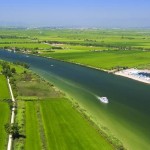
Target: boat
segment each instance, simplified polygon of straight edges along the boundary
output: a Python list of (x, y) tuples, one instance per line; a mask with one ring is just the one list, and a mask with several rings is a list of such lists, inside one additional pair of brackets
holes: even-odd
[(108, 98), (106, 97), (101, 97), (97, 98), (102, 102), (105, 103), (109, 103)]

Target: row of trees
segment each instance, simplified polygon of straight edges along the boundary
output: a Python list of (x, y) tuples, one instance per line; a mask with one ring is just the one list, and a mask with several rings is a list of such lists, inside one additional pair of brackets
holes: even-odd
[[(13, 67), (11, 68), (9, 64), (6, 62), (1, 62), (2, 70), (1, 72), (3, 72), (1, 73), (7, 77), (10, 77), (14, 74), (16, 73), (16, 69)], [(29, 68), (29, 65), (25, 63), (19, 62), (14, 62), (15, 65), (19, 65), (27, 69)]]
[(3, 62), (2, 65), (2, 74), (6, 76), (7, 77), (11, 77), (13, 73), (14, 75), (16, 73), (16, 69), (15, 68), (11, 68), (9, 64), (5, 62)]

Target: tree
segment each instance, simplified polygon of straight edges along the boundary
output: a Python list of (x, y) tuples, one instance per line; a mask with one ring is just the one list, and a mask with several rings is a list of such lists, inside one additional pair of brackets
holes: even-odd
[(20, 128), (17, 123), (9, 124), (8, 122), (5, 126), (5, 131), (9, 134), (11, 134), (14, 139), (17, 138), (19, 138), (20, 134), (19, 135), (20, 129)]
[(11, 72), (14, 73), (16, 73), (16, 69), (15, 68), (11, 68)]

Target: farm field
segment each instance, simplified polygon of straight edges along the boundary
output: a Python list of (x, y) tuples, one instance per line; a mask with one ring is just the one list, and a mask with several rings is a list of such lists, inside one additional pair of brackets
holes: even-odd
[(25, 128), (26, 134), (25, 132), (26, 137), (25, 142), (25, 149), (27, 150), (29, 149), (38, 150), (42, 149), (42, 143), (40, 138), (40, 134), (38, 124), (37, 112), (36, 107), (36, 102), (26, 102), (25, 111), (26, 111), (25, 114), (25, 119), (26, 125), (25, 123)]
[(10, 109), (8, 103), (0, 101), (0, 149), (2, 150), (6, 149), (8, 136), (5, 131), (4, 128), (5, 124), (9, 122), (10, 114)]
[[(31, 53), (36, 54), (42, 56), (51, 57), (62, 60), (76, 63), (80, 63), (84, 65), (89, 66), (95, 67), (101, 69), (111, 70), (115, 68), (130, 67), (146, 68), (149, 69), (150, 63), (148, 60), (150, 56), (150, 46), (149, 42), (150, 38), (149, 34), (150, 32), (149, 30), (129, 30), (111, 29), (107, 30), (101, 29), (48, 29), (12, 29), (8, 30), (3, 28), (4, 29), (0, 29), (0, 48), (11, 49), (27, 53)], [(117, 62), (119, 58), (121, 61)]]
[(129, 51), (114, 51), (96, 52), (64, 52), (66, 53), (58, 52), (50, 54), (44, 54), (44, 56), (49, 57), (51, 57), (62, 60), (75, 63), (79, 63), (85, 65), (98, 68), (101, 69), (110, 70), (119, 67), (127, 67), (132, 68), (130, 67), (145, 68), (150, 69), (150, 51), (145, 52), (139, 51), (131, 51), (127, 50)]
[(6, 149), (7, 141), (7, 136), (8, 136), (5, 131), (4, 128), (5, 124), (9, 122), (10, 114), (10, 109), (8, 104), (7, 101), (3, 101), (10, 98), (9, 91), (7, 86), (7, 82), (5, 77), (2, 75), (0, 75), (0, 136), (1, 134), (0, 139), (0, 149)]
[(7, 83), (6, 77), (2, 75), (0, 75), (0, 100), (9, 99), (10, 98), (9, 91)]
[(52, 149), (61, 150), (65, 149), (66, 150), (71, 148), (72, 149), (89, 149), (89, 150), (93, 149), (97, 150), (101, 149), (105, 149), (110, 150), (114, 148), (95, 130), (93, 128), (79, 113), (71, 107), (71, 103), (66, 99), (62, 98), (54, 98), (52, 99), (44, 99), (40, 101), (33, 101), (35, 100), (22, 102), (18, 101), (19, 103), (23, 103), (24, 104), (25, 116), (25, 136), (26, 134), (25, 141), (25, 148), (26, 150), (31, 149), (36, 150), (45, 149), (49, 150)]
[[(86, 120), (84, 120), (78, 112), (72, 108), (70, 103), (68, 102), (69, 101), (64, 99), (56, 100), (55, 99), (51, 101), (44, 101), (40, 104), (42, 115), (44, 122), (44, 128), (45, 126), (47, 140), (49, 141), (48, 144), (49, 149), (70, 149), (71, 146), (73, 150), (74, 149), (101, 149), (111, 149), (113, 148), (109, 145), (107, 143), (97, 132), (98, 131), (93, 132), (93, 129)], [(48, 118), (47, 114), (51, 114)], [(50, 109), (46, 109), (47, 106)]]

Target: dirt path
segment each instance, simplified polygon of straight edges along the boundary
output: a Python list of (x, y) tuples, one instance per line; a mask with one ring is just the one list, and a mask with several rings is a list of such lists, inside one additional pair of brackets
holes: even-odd
[[(14, 97), (10, 83), (10, 81), (8, 77), (7, 79), (9, 90), (11, 95), (12, 103), (15, 103), (15, 101)], [(12, 136), (13, 135), (9, 134), (8, 145), (7, 146), (7, 150), (11, 150), (12, 148), (12, 139), (13, 141)], [(11, 116), (11, 123), (10, 121), (11, 124), (14, 123), (15, 115), (15, 105), (13, 104)]]

